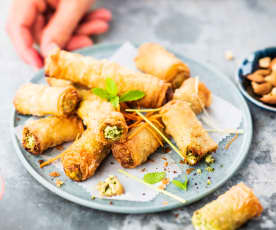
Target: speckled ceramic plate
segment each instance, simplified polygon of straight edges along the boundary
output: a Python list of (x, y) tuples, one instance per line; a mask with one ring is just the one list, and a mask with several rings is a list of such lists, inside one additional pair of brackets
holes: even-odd
[(276, 112), (276, 105), (272, 105), (266, 104), (259, 100), (258, 101), (258, 97), (253, 91), (250, 82), (251, 81), (246, 78), (247, 75), (252, 73), (258, 69), (258, 60), (264, 57), (271, 57), (272, 59), (276, 57), (276, 47), (270, 47), (264, 49), (258, 50), (254, 52), (247, 57), (243, 59), (241, 63), (238, 67), (236, 74), (236, 80), (239, 87), (239, 88), (244, 96), (250, 101), (259, 107), (270, 111)]
[[(204, 170), (200, 176), (193, 173), (189, 175), (190, 181), (188, 191), (184, 192), (180, 190), (171, 184), (167, 188), (167, 190), (187, 200), (186, 206), (202, 198), (215, 191), (218, 187), (222, 185), (238, 170), (246, 156), (251, 142), (252, 134), (252, 125), (251, 116), (246, 102), (232, 82), (229, 81), (225, 75), (210, 67), (194, 60), (172, 51), (190, 67), (193, 76), (198, 75), (207, 85), (214, 94), (230, 102), (242, 111), (243, 117), (241, 128), (245, 130), (245, 134), (240, 136), (231, 146), (227, 151), (223, 148), (230, 137), (221, 142), (216, 153), (216, 162), (214, 165), (215, 171), (211, 174), (204, 171), (205, 163), (198, 164), (195, 168), (200, 168)], [(13, 142), (19, 158), (25, 167), (36, 180), (48, 189), (58, 195), (66, 199), (84, 206), (111, 212), (126, 213), (143, 213), (158, 212), (172, 209), (178, 207), (183, 206), (183, 204), (176, 201), (161, 194), (153, 200), (149, 202), (140, 202), (113, 200), (113, 205), (110, 205), (110, 200), (96, 199), (91, 201), (89, 193), (76, 183), (72, 182), (65, 176), (61, 178), (66, 183), (61, 188), (57, 188), (49, 176), (49, 172), (54, 170), (54, 166), (51, 165), (42, 169), (39, 168), (38, 157), (30, 154), (24, 150), (14, 132), (14, 127), (25, 122), (28, 117), (19, 115), (14, 111), (11, 121), (11, 131)], [(120, 46), (120, 44), (111, 44), (107, 45), (99, 45), (80, 50), (78, 52), (85, 55), (90, 55), (99, 58), (110, 57)], [(39, 71), (30, 82), (39, 83), (44, 82), (44, 78), (43, 71)], [(207, 185), (208, 176), (211, 176), (212, 185)], [(182, 164), (180, 166), (185, 173), (187, 166)], [(168, 201), (168, 205), (163, 205), (161, 201)], [(186, 174), (184, 173), (180, 179), (184, 180)], [(176, 154), (173, 150), (170, 154)]]

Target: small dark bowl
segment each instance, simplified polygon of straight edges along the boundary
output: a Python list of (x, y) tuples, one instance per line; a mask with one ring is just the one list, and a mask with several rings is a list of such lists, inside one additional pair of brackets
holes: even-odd
[(276, 112), (276, 105), (269, 105), (264, 103), (257, 99), (260, 98), (256, 95), (255, 95), (251, 86), (250, 79), (249, 81), (246, 77), (247, 75), (252, 73), (258, 69), (258, 60), (264, 57), (271, 57), (272, 59), (276, 57), (276, 47), (271, 47), (260, 50), (258, 50), (253, 53), (243, 60), (241, 64), (239, 66), (236, 73), (237, 77), (236, 78), (238, 86), (244, 96), (250, 101), (261, 108), (271, 111)]

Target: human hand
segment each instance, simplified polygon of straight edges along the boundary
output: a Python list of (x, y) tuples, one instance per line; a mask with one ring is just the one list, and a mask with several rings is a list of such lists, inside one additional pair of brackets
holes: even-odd
[[(103, 9), (97, 9), (91, 12), (86, 13), (89, 8), (94, 1), (92, 0), (14, 0), (8, 19), (6, 27), (7, 32), (17, 52), (25, 62), (37, 68), (41, 68), (43, 65), (43, 59), (52, 48), (56, 46), (69, 50), (72, 50), (92, 45), (93, 43), (89, 36), (93, 34), (100, 34), (106, 32), (108, 29), (108, 23), (112, 18), (110, 11)], [(40, 53), (34, 46), (35, 43), (40, 45)]]

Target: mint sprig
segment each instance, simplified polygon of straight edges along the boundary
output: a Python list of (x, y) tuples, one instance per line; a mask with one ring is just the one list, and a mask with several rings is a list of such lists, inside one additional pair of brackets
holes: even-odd
[(131, 90), (127, 92), (120, 96), (118, 94), (118, 88), (115, 81), (110, 78), (107, 78), (105, 82), (105, 89), (99, 88), (93, 88), (92, 91), (94, 94), (104, 99), (107, 99), (116, 109), (119, 105), (119, 103), (123, 102), (139, 100), (145, 96), (144, 92), (137, 90)]
[(187, 177), (186, 177), (184, 182), (182, 182), (178, 180), (172, 180), (172, 183), (177, 187), (181, 189), (186, 191), (188, 186), (188, 181), (189, 181)]
[(146, 183), (153, 184), (160, 182), (160, 181), (166, 177), (166, 173), (164, 172), (151, 172), (153, 173), (148, 173), (144, 175), (143, 179)]

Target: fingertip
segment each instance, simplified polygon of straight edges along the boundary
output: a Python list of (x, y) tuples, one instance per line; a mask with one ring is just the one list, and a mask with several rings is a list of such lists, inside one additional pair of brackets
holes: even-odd
[(107, 10), (109, 9), (104, 8), (100, 8), (98, 9), (97, 9), (89, 13), (86, 18), (87, 21), (96, 19), (100, 19), (105, 21), (108, 22), (112, 20), (112, 15), (111, 11)]
[(40, 48), (43, 56), (45, 57), (50, 54), (53, 50), (59, 48), (59, 47), (56, 43), (52, 42), (42, 42)]
[(107, 31), (109, 28), (109, 27), (108, 23), (102, 20), (94, 19), (96, 20), (94, 20), (81, 24), (76, 31), (77, 34), (89, 35), (96, 34), (101, 34), (107, 32)]
[(77, 35), (73, 36), (66, 46), (66, 49), (70, 51), (82, 48), (89, 46), (92, 46), (93, 44), (93, 42), (88, 36), (84, 35)]

